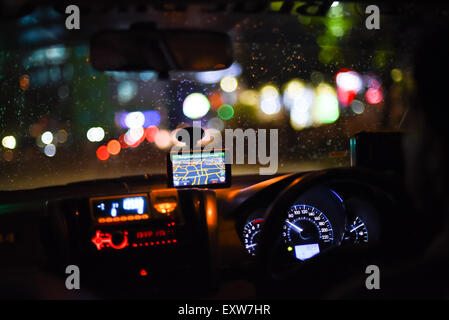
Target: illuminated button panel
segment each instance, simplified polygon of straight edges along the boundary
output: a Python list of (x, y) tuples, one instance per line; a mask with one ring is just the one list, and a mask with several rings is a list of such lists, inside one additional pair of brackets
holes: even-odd
[(160, 189), (153, 190), (149, 193), (120, 195), (89, 198), (90, 202), (91, 216), (94, 223), (92, 226), (92, 235), (89, 242), (94, 245), (97, 251), (121, 250), (145, 247), (174, 246), (179, 242), (176, 236), (175, 230), (178, 224), (182, 225), (182, 215), (179, 214), (178, 198), (177, 189)]
[(111, 223), (116, 223), (133, 221), (148, 220), (150, 217), (149, 213), (148, 198), (147, 194), (136, 194), (134, 195), (125, 195), (91, 198), (90, 201), (91, 212), (94, 220), (100, 224)]
[(99, 197), (90, 198), (90, 208), (92, 219), (99, 224), (114, 224), (152, 220), (162, 220), (173, 217), (176, 213), (178, 206), (178, 197), (176, 189), (163, 189), (159, 190), (154, 190), (150, 192), (151, 203), (147, 194), (136, 194)]
[(100, 230), (96, 230), (94, 235), (91, 241), (98, 251), (105, 249), (120, 250), (130, 248), (152, 247), (167, 246), (173, 246), (177, 244), (178, 240), (176, 237), (175, 229), (176, 225), (175, 222), (169, 222), (164, 226), (150, 229), (128, 230), (116, 230), (109, 232)]
[(140, 215), (136, 214), (138, 215), (126, 215), (128, 216), (113, 217), (99, 218), (98, 217), (97, 222), (101, 224), (110, 223), (125, 222), (134, 221), (147, 220), (149, 219), (149, 215), (148, 214), (144, 214)]
[(176, 244), (177, 240), (175, 236), (175, 232), (174, 228), (175, 226), (175, 222), (168, 222), (167, 227), (161, 228), (157, 228), (150, 230), (145, 230), (137, 231), (135, 239), (132, 244), (132, 247), (142, 247), (170, 245)]
[(98, 250), (102, 250), (104, 248), (111, 248), (116, 250), (120, 250), (125, 248), (129, 246), (128, 239), (128, 232), (123, 232), (123, 239), (117, 243), (117, 241), (113, 241), (113, 235), (110, 233), (102, 232), (101, 230), (97, 230), (94, 237), (93, 236), (92, 241)]

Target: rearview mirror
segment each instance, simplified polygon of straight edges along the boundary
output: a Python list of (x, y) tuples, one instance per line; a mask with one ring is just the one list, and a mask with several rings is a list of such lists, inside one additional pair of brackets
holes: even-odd
[(162, 30), (151, 27), (140, 27), (126, 30), (103, 31), (93, 36), (90, 45), (90, 54), (91, 62), (94, 68), (101, 71), (136, 71), (151, 70), (160, 72), (177, 71), (204, 71), (225, 69), (233, 63), (232, 46), (229, 36), (225, 33), (209, 31), (172, 29)]

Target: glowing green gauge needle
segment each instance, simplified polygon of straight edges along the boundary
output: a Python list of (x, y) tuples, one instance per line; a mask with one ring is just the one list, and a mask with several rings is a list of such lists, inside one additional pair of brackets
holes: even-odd
[(288, 224), (292, 227), (299, 233), (300, 233), (304, 230), (303, 229), (294, 224), (289, 221), (287, 221), (287, 225)]

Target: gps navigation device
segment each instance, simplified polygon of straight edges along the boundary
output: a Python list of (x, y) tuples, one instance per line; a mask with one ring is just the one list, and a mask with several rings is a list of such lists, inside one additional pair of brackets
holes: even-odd
[(226, 156), (225, 149), (218, 151), (201, 151), (179, 152), (167, 153), (167, 163), (168, 185), (170, 187), (181, 188), (196, 187), (219, 188), (229, 187), (231, 184), (231, 166), (225, 162)]

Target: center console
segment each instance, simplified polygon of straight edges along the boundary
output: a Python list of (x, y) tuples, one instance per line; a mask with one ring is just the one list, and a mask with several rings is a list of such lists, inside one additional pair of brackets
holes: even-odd
[(151, 189), (146, 192), (119, 194), (96, 195), (92, 197), (53, 202), (49, 204), (49, 211), (58, 232), (53, 240), (53, 248), (57, 248), (54, 254), (61, 267), (71, 264), (79, 266), (83, 284), (96, 292), (100, 291), (104, 294), (112, 293), (116, 297), (123, 293), (124, 298), (133, 294), (162, 296), (166, 294), (172, 296), (174, 292), (205, 290), (213, 288), (215, 282), (214, 267), (215, 262), (217, 230), (217, 215), (215, 191), (200, 189), (169, 189)]

